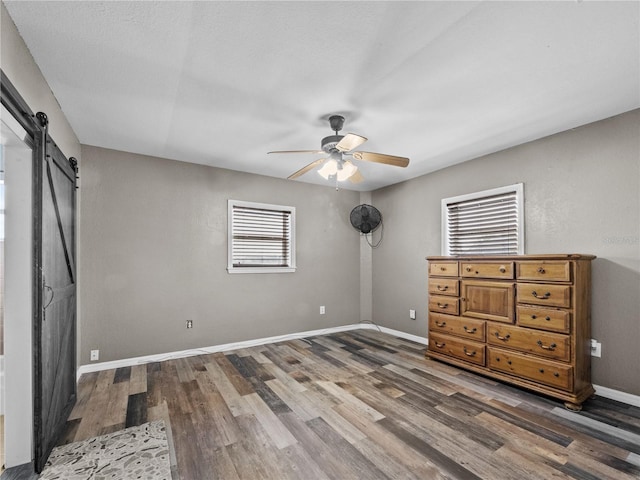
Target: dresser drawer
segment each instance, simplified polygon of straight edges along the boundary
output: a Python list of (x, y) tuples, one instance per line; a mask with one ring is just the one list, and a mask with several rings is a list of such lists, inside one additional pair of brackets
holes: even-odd
[(519, 305), (516, 312), (517, 320), (517, 324), (521, 326), (563, 333), (570, 333), (571, 312), (565, 310), (553, 309), (538, 307), (523, 306)]
[(459, 300), (458, 298), (435, 295), (430, 295), (429, 300), (429, 311), (449, 314), (454, 315), (459, 315)]
[(492, 347), (488, 347), (488, 365), (490, 369), (499, 371), (526, 378), (533, 381), (557, 388), (570, 391), (573, 387), (573, 367), (568, 365), (541, 359), (535, 359), (530, 356), (510, 352)]
[(479, 365), (485, 366), (485, 346), (484, 344), (452, 337), (451, 336), (429, 333), (429, 350), (450, 356)]
[(473, 319), (457, 317), (435, 313), (429, 313), (429, 332), (443, 333), (471, 339), (477, 341), (484, 342), (486, 338), (485, 333), (485, 321)]
[(527, 283), (519, 283), (517, 286), (517, 299), (518, 303), (532, 304), (559, 307), (571, 307), (571, 286), (567, 285), (555, 285)]
[(429, 294), (459, 296), (459, 282), (457, 279), (441, 278), (429, 278), (428, 287)]
[(429, 263), (429, 274), (435, 276), (449, 276), (454, 277), (458, 276), (458, 262), (436, 262), (432, 263)]
[(482, 278), (511, 279), (514, 279), (514, 265), (512, 262), (496, 263), (486, 263), (482, 262), (478, 263), (461, 262), (460, 266), (461, 276), (471, 278), (475, 277)]
[(568, 261), (524, 261), (516, 263), (516, 278), (519, 280), (531, 280), (554, 281), (571, 281), (571, 263)]
[(554, 333), (541, 331), (508, 325), (502, 325), (490, 323), (487, 327), (487, 340), (489, 344), (496, 345), (557, 360), (569, 362), (570, 358), (570, 336)]

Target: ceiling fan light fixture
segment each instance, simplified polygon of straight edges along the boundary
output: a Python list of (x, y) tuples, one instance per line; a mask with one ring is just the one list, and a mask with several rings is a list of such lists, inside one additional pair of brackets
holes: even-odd
[(332, 159), (326, 161), (324, 165), (317, 172), (326, 180), (328, 180), (330, 176), (335, 176), (338, 172), (338, 164), (336, 160)]
[(337, 181), (344, 181), (348, 179), (355, 174), (358, 169), (353, 163), (347, 160), (343, 162), (342, 169), (337, 171)]

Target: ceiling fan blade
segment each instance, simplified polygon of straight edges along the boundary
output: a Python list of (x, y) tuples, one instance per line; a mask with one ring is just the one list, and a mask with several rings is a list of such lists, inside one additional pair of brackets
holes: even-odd
[(401, 157), (377, 153), (367, 152), (359, 152), (353, 152), (353, 158), (357, 160), (386, 164), (394, 166), (403, 167), (407, 167), (409, 163), (409, 159), (405, 157)]
[(347, 133), (336, 145), (336, 149), (342, 152), (347, 152), (356, 148), (362, 144), (367, 141), (367, 138), (362, 136), (351, 133)]
[(355, 173), (348, 178), (349, 181), (354, 184), (361, 183), (363, 180), (364, 182), (364, 178), (358, 169)]
[(313, 162), (312, 162), (301, 169), (297, 171), (288, 177), (289, 180), (293, 180), (297, 178), (311, 170), (326, 160), (327, 159), (320, 159)]
[(266, 153), (269, 154), (287, 154), (291, 153), (300, 154), (324, 154), (325, 152), (321, 150), (295, 150), (291, 151), (271, 151)]

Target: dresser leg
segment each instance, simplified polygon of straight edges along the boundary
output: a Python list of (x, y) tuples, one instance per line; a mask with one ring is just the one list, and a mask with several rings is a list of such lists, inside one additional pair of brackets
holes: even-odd
[(566, 409), (574, 412), (578, 412), (582, 410), (582, 405), (580, 404), (573, 403), (569, 402), (565, 402), (564, 405)]

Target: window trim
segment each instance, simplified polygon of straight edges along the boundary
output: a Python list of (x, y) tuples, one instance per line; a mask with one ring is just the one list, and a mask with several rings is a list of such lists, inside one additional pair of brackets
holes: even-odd
[[(473, 200), (510, 193), (515, 193), (517, 201), (517, 213), (518, 219), (517, 232), (518, 238), (517, 251), (512, 255), (523, 255), (525, 242), (524, 231), (524, 195), (523, 182), (515, 184), (481, 191), (442, 199), (441, 204), (441, 254), (447, 256), (452, 255), (449, 251), (449, 238), (448, 219), (449, 205), (455, 203)], [(492, 255), (492, 253), (475, 253), (470, 255)]]
[[(296, 271), (295, 211), (295, 207), (253, 202), (228, 199), (228, 230), (227, 234), (228, 254), (227, 269), (228, 273), (292, 273)], [(289, 212), (290, 218), (290, 235), (289, 239), (290, 255), (290, 259), (289, 266), (272, 266), (266, 265), (262, 266), (242, 267), (235, 267), (233, 264), (233, 215), (234, 207), (243, 207), (267, 210)]]

